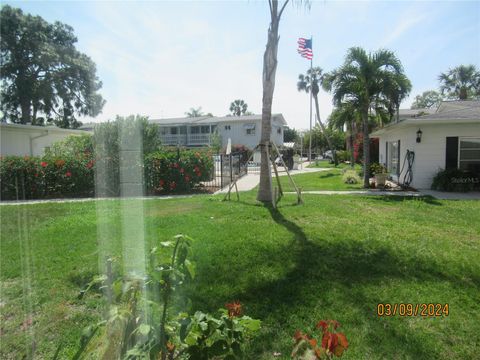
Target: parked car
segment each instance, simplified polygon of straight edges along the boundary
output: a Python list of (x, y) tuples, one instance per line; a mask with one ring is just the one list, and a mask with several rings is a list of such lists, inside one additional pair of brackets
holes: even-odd
[(323, 155), (323, 158), (326, 159), (331, 159), (332, 161), (333, 157), (333, 154), (331, 150), (326, 151)]

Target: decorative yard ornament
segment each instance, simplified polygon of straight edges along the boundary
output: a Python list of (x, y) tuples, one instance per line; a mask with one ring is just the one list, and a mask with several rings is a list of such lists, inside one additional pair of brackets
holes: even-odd
[(226, 155), (230, 155), (231, 153), (231, 138), (228, 138), (228, 140), (226, 150)]

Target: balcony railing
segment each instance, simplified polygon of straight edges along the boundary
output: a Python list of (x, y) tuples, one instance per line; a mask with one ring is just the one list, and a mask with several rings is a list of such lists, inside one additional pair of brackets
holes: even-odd
[(168, 134), (163, 134), (165, 135), (160, 135), (160, 139), (163, 144), (168, 145), (181, 145), (185, 146), (196, 145), (196, 146), (201, 145), (209, 145), (210, 141), (210, 134), (178, 134), (174, 135)]

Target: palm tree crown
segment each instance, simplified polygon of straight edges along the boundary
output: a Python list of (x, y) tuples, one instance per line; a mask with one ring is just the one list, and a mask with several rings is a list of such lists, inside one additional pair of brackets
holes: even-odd
[(341, 106), (345, 103), (352, 103), (361, 115), (363, 127), (364, 157), (364, 186), (369, 187), (369, 165), (370, 161), (369, 142), (369, 114), (373, 109), (380, 119), (382, 114), (389, 113), (392, 119), (394, 112), (399, 109), (400, 102), (410, 93), (411, 85), (405, 74), (401, 63), (392, 51), (380, 50), (373, 53), (368, 53), (362, 48), (356, 47), (349, 49), (343, 66), (326, 75), (323, 82), (324, 89), (333, 92), (333, 101), (336, 106)]
[(472, 97), (476, 97), (480, 96), (480, 73), (474, 65), (461, 65), (451, 69), (445, 73), (440, 74), (439, 79), (441, 84), (440, 88), (442, 95), (447, 95), (447, 98), (465, 100)]
[(314, 96), (318, 95), (319, 90), (319, 86), (320, 86), (324, 78), (323, 70), (319, 67), (314, 67), (307, 70), (307, 74), (300, 74), (299, 79), (297, 83), (297, 87), (298, 91), (304, 91), (308, 93), (312, 90), (312, 95)]
[(199, 108), (190, 108), (189, 112), (187, 112), (184, 114), (188, 117), (192, 117), (191, 118), (204, 116), (204, 114), (201, 107), (197, 107)]
[(248, 107), (247, 103), (244, 102), (246, 101), (239, 99), (237, 99), (232, 102), (229, 109), (232, 115), (237, 116), (245, 115), (247, 112)]

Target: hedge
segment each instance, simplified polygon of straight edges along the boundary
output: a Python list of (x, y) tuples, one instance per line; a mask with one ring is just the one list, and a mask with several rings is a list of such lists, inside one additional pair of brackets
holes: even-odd
[[(117, 159), (98, 158), (97, 162), (93, 153), (87, 151), (76, 155), (70, 153), (62, 157), (57, 154), (49, 153), (42, 157), (31, 157), (9, 156), (0, 158), (0, 195), (2, 200), (55, 198), (62, 197), (80, 197), (93, 196), (95, 192), (95, 172), (99, 162), (102, 172), (102, 176), (107, 175), (106, 181), (111, 185), (109, 196), (120, 194), (119, 185), (119, 172), (111, 169), (117, 169), (118, 163)], [(145, 156), (144, 164), (137, 164), (144, 172), (145, 190), (148, 195), (187, 192), (199, 187), (200, 182), (210, 180), (213, 173), (213, 161), (210, 153), (203, 151), (180, 150), (176, 151), (159, 151)]]

